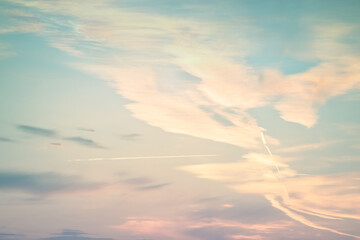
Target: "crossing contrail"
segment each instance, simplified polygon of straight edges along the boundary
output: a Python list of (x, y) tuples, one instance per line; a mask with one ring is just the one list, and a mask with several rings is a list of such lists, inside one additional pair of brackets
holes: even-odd
[(69, 160), (69, 162), (73, 162), (92, 161), (102, 161), (121, 160), (125, 160), (144, 159), (157, 159), (176, 158), (190, 158), (209, 157), (215, 157), (220, 155), (202, 154), (204, 155), (174, 155), (156, 156), (146, 156), (128, 157), (123, 157), (105, 158), (97, 158), (81, 159), (77, 159)]

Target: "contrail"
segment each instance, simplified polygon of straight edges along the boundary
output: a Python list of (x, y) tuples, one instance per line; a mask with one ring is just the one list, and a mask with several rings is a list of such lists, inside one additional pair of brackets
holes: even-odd
[(274, 164), (276, 168), (278, 173), (279, 173), (279, 168), (277, 162), (273, 159), (273, 155), (268, 146), (267, 145), (263, 132), (261, 132), (261, 136), (263, 144), (270, 156), (272, 161), (273, 161)]
[(271, 153), (269, 146), (268, 148), (267, 143), (264, 136), (263, 132), (261, 130), (261, 136), (263, 144), (270, 156), (270, 158), (277, 170), (277, 174), (278, 176), (275, 175), (275, 176), (279, 181), (280, 182), (286, 197), (287, 202), (288, 201), (290, 200), (288, 192), (285, 186), (282, 182), (280, 176), (280, 171), (277, 162), (274, 160), (272, 152)]
[(99, 161), (118, 160), (124, 160), (143, 159), (156, 159), (175, 158), (189, 158), (208, 157), (215, 157), (220, 155), (207, 155), (203, 154), (205, 155), (178, 155), (160, 156), (147, 156), (129, 157), (124, 157), (106, 158), (95, 158), (83, 159), (79, 159), (69, 160), (69, 162), (73, 162), (90, 161)]

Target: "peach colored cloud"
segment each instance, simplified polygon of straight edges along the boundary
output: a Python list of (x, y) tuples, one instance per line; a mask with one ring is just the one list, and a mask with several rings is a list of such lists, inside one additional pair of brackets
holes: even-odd
[(308, 151), (321, 148), (324, 148), (336, 143), (340, 142), (338, 141), (328, 141), (326, 142), (321, 142), (308, 144), (304, 144), (290, 147), (282, 148), (277, 149), (276, 152), (281, 153), (290, 153), (297, 152)]
[[(13, 0), (11, 2), (38, 9), (48, 14), (59, 14), (76, 17), (76, 21), (69, 22), (68, 26), (74, 33), (70, 36), (62, 36), (61, 32), (51, 30), (51, 20), (55, 26), (60, 22), (49, 17), (45, 33), (51, 36), (52, 45), (64, 51), (102, 64), (90, 64), (82, 68), (111, 82), (120, 94), (135, 102), (127, 106), (134, 116), (150, 124), (171, 132), (186, 134), (232, 144), (237, 146), (254, 148), (259, 145), (259, 134), (262, 130), (246, 110), (272, 104), (283, 120), (298, 123), (311, 128), (317, 121), (317, 109), (330, 98), (345, 93), (350, 89), (359, 87), (359, 58), (352, 55), (347, 46), (340, 42), (343, 36), (351, 32), (353, 27), (338, 23), (329, 28), (326, 24), (311, 24), (307, 51), (321, 60), (319, 64), (302, 73), (283, 75), (278, 69), (266, 69), (260, 70), (248, 65), (243, 59), (235, 61), (233, 56), (242, 57), (252, 54), (246, 50), (252, 44), (246, 40), (245, 33), (241, 36), (226, 23), (219, 20), (210, 23), (196, 19), (184, 19), (158, 14), (139, 12), (113, 5), (110, 1), (88, 1), (86, 5), (70, 1), (35, 1)], [(166, 93), (158, 89), (159, 79), (155, 72), (160, 68), (167, 68), (170, 64), (180, 68), (185, 72), (200, 79), (200, 83), (187, 86), (188, 91)], [(212, 107), (215, 113), (227, 118), (234, 126), (222, 126), (197, 107), (204, 103)], [(98, 56), (86, 55), (85, 47), (102, 51)], [(249, 31), (249, 23), (242, 23), (243, 28), (243, 32)], [(112, 49), (111, 54), (104, 54), (103, 48)], [(232, 114), (228, 113), (231, 107)]]
[(113, 228), (125, 231), (130, 232), (136, 235), (146, 237), (164, 237), (174, 239), (194, 239), (184, 235), (180, 233), (178, 228), (181, 227), (175, 222), (171, 221), (152, 218), (151, 217), (143, 218), (133, 217), (135, 218), (129, 218), (126, 222), (121, 225), (111, 227)]
[[(272, 222), (264, 224), (247, 224), (236, 221), (225, 220), (214, 218), (207, 218), (195, 221), (188, 218), (172, 218), (165, 220), (160, 218), (148, 217), (133, 217), (128, 219), (123, 224), (110, 227), (113, 228), (132, 233), (137, 236), (148, 237), (179, 239), (188, 239), (192, 240), (199, 239), (184, 234), (185, 231), (209, 227), (218, 228), (229, 228), (240, 231), (245, 230), (255, 232), (255, 235), (247, 235), (247, 239), (263, 239), (261, 236), (272, 233), (281, 229), (286, 229), (293, 224), (290, 222)], [(235, 235), (230, 235), (229, 238), (239, 239), (240, 233)]]
[[(155, 74), (150, 68), (131, 68), (123, 69), (105, 66), (96, 65), (94, 66), (82, 66), (82, 68), (93, 72), (102, 78), (108, 80), (111, 86), (117, 89), (119, 94), (134, 102), (126, 106), (133, 114), (135, 117), (144, 121), (151, 125), (161, 128), (169, 132), (180, 133), (211, 140), (248, 148), (256, 148), (260, 147), (260, 134), (261, 130), (253, 119), (245, 113), (241, 113), (244, 117), (239, 114), (232, 117), (228, 114), (224, 113), (232, 122), (233, 126), (225, 126), (213, 119), (210, 114), (200, 109), (196, 102), (191, 101), (191, 96), (189, 97), (184, 93), (179, 96), (160, 91)], [(268, 136), (270, 141), (275, 142), (272, 138)]]
[(279, 171), (276, 170), (268, 156), (259, 154), (246, 154), (243, 161), (224, 163), (200, 164), (181, 167), (181, 169), (192, 173), (200, 178), (209, 179), (222, 182), (230, 188), (238, 192), (246, 194), (257, 194), (265, 196), (271, 203), (273, 207), (275, 207), (293, 219), (311, 227), (324, 230), (343, 235), (359, 238), (359, 236), (355, 236), (333, 228), (323, 226), (323, 224), (319, 224), (312, 220), (308, 220), (308, 216), (315, 216), (321, 218), (323, 223), (326, 218), (328, 221), (346, 219), (360, 220), (360, 186), (359, 181), (360, 177), (358, 172), (343, 174), (337, 174), (322, 176), (299, 175), (286, 164), (287, 160), (283, 160), (277, 156), (273, 156), (276, 161), (279, 162)]
[[(228, 58), (220, 57), (215, 53), (209, 49), (194, 50), (190, 48), (175, 48), (171, 51), (176, 57), (174, 62), (178, 65), (185, 71), (201, 79), (202, 83), (198, 87), (203, 93), (216, 104), (225, 107), (235, 107), (245, 110), (271, 104), (279, 111), (280, 117), (287, 121), (301, 124), (308, 127), (313, 126), (317, 121), (317, 111), (320, 106), (326, 102), (329, 98), (346, 93), (348, 90), (360, 87), (360, 70), (359, 66), (360, 60), (358, 57), (350, 56), (341, 56), (337, 59), (321, 63), (305, 72), (296, 74), (284, 75), (280, 72), (276, 70), (267, 69), (262, 72), (256, 72), (252, 67), (242, 63), (237, 63)], [(278, 96), (281, 100), (273, 100)]]

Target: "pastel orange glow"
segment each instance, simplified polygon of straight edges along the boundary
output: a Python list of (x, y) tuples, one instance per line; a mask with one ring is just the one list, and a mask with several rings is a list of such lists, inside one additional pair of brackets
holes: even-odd
[(359, 106), (360, 96), (360, 1), (316, 0), (289, 1), (277, 0), (255, 1), (250, 0), (204, 1), (89, 0), (85, 1), (61, 0), (2, 0), (0, 8), (0, 240), (280, 240), (348, 240), (360, 238), (360, 110)]

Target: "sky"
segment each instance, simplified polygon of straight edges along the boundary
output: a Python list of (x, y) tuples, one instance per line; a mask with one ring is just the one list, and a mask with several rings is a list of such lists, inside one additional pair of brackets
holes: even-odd
[(360, 239), (360, 54), (360, 0), (305, 0), (299, 1), (277, 0), (151, 0), (89, 0), (85, 1), (63, 0), (0, 0), (0, 240), (351, 240)]

